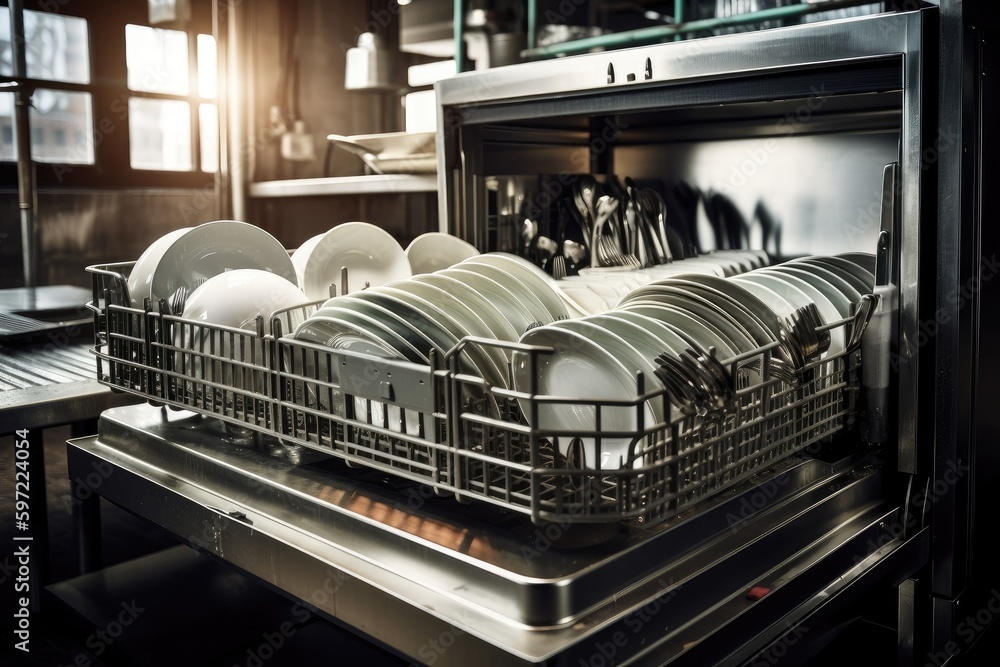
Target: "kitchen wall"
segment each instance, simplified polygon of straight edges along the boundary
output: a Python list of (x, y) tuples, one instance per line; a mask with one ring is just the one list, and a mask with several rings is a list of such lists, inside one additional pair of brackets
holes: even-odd
[[(272, 28), (280, 23), (278, 2), (257, 0), (252, 29), (254, 46), (252, 54), (253, 129), (248, 145), (255, 150), (250, 169), (252, 180), (262, 181), (329, 176), (354, 176), (366, 173), (360, 158), (337, 148), (331, 153), (328, 172), (324, 167), (327, 134), (354, 135), (403, 130), (402, 94), (407, 90), (385, 92), (345, 91), (346, 51), (356, 45), (358, 35), (364, 31), (380, 33), (389, 45), (395, 45), (399, 6), (394, 0), (374, 0), (370, 2), (331, 2), (320, 0), (299, 0), (297, 4), (299, 93), (298, 112), (313, 140), (316, 159), (306, 162), (291, 162), (280, 158), (280, 139), (268, 133), (272, 107), (283, 104), (281, 95), (288, 73), (282, 70), (283, 55), (277, 31)], [(437, 229), (437, 193), (250, 199), (248, 209), (251, 219), (275, 235), (289, 247), (294, 247), (309, 237), (341, 222), (360, 220), (380, 225), (405, 244), (420, 233)], [(397, 53), (395, 62), (399, 83), (405, 84), (407, 66), (429, 60), (421, 56)]]
[[(279, 32), (279, 11), (289, 0), (248, 0), (233, 6), (246, 12), (247, 22), (243, 43), (250, 46), (245, 68), (251, 125), (243, 142), (253, 153), (247, 169), (240, 174), (247, 182), (323, 176), (327, 134), (363, 134), (402, 129), (401, 93), (345, 92), (346, 50), (355, 44), (361, 31), (394, 31), (398, 4), (389, 0), (350, 2), (298, 0), (296, 8), (299, 37), (296, 44), (299, 78), (298, 112), (315, 141), (315, 159), (305, 162), (289, 162), (280, 158), (280, 136), (271, 130), (270, 109), (278, 104), (287, 120), (289, 104), (280, 95), (289, 74)], [(215, 203), (210, 183), (206, 189), (44, 188), (39, 190), (36, 215), (39, 232), (39, 284), (90, 285), (85, 266), (104, 262), (134, 260), (155, 239), (170, 230), (215, 219)], [(268, 230), (289, 248), (343, 221), (362, 220), (383, 226), (405, 244), (420, 233), (437, 228), (436, 193), (359, 196), (352, 195), (249, 200), (245, 219)], [(23, 285), (20, 228), (15, 182), (0, 183), (0, 289)], [(361, 175), (365, 168), (357, 157), (339, 150), (330, 156), (330, 176)], [(405, 67), (421, 60), (420, 56), (400, 55), (400, 81), (405, 83)]]

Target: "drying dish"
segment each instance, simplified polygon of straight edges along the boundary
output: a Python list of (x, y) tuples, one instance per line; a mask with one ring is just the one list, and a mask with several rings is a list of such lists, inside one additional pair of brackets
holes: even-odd
[(154, 273), (160, 260), (167, 251), (176, 240), (193, 228), (186, 227), (169, 232), (152, 243), (140, 256), (132, 268), (127, 282), (131, 306), (135, 308), (142, 308), (144, 304), (144, 298), (151, 298), (151, 287)]
[(403, 173), (436, 173), (436, 132), (411, 133), (407, 132), (388, 133), (346, 136), (334, 134), (326, 136), (329, 142), (359, 157), (373, 171), (378, 174)]
[[(284, 246), (263, 229), (248, 223), (231, 220), (220, 220), (202, 224), (186, 230), (179, 230), (166, 247), (151, 254), (160, 254), (150, 278), (142, 283), (149, 285), (149, 296), (154, 302), (173, 297), (179, 290), (188, 298), (199, 285), (218, 275), (240, 269), (256, 269), (268, 272), (295, 283), (296, 276), (293, 264)], [(145, 289), (136, 289), (136, 295), (145, 296)]]
[(480, 254), (478, 250), (471, 244), (453, 235), (441, 232), (428, 232), (417, 237), (408, 245), (405, 251), (408, 258), (414, 275), (430, 273), (449, 267)]
[(338, 292), (342, 292), (342, 269), (347, 268), (347, 292), (349, 293), (409, 277), (412, 273), (409, 261), (404, 250), (392, 235), (379, 227), (365, 222), (347, 222), (336, 226), (322, 234), (312, 237), (295, 250), (291, 259), (298, 284), (311, 300), (320, 300), (330, 297), (330, 285), (336, 286)]

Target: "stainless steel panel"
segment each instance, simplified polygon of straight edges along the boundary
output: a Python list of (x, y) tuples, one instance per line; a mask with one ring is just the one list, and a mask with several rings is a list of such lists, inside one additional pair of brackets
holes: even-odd
[[(112, 472), (96, 482), (93, 491), (169, 529), (198, 547), (414, 657), (426, 661), (433, 640), (443, 636), (454, 646), (435, 658), (438, 664), (467, 664), (476, 656), (493, 656), (497, 665), (554, 660), (553, 664), (572, 664), (589, 657), (610, 633), (621, 632), (636, 638), (621, 657), (638, 656), (654, 645), (663, 660), (737, 622), (755, 624), (785, 616), (805, 601), (819, 605), (824, 587), (839, 588), (867, 569), (873, 549), (898, 547), (885, 532), (886, 517), (896, 510), (880, 499), (881, 480), (877, 469), (847, 460), (832, 465), (814, 460), (786, 461), (748, 486), (653, 530), (574, 526), (571, 519), (541, 527), (483, 504), (464, 505), (420, 493), (420, 487), (398, 487), (369, 472), (350, 473), (317, 453), (307, 452), (296, 462), (274, 455), (283, 451), (275, 442), (225, 430), (218, 422), (187, 413), (137, 406), (104, 413), (99, 437), (70, 443), (70, 473), (75, 479), (105, 461)], [(757, 583), (794, 593), (795, 599), (748, 615), (744, 592)], [(753, 651), (781, 628), (765, 626), (741, 636), (738, 644), (705, 643), (706, 650)], [(639, 622), (637, 612), (656, 607), (656, 622)], [(711, 610), (712, 622), (692, 625), (687, 621)], [(322, 601), (316, 599), (325, 582), (333, 582)]]
[[(504, 67), (477, 73), (461, 74), (435, 83), (439, 105), (480, 105), (513, 100), (619, 89), (636, 89), (664, 83), (736, 76), (773, 70), (812, 67), (822, 64), (903, 54), (920, 44), (911, 44), (914, 28), (919, 34), (920, 20), (919, 11), (843, 20), (750, 33), (698, 39)], [(645, 79), (643, 75), (647, 57), (650, 61), (651, 78)], [(443, 152), (439, 151), (439, 174), (443, 171)], [(609, 83), (609, 65), (616, 74), (613, 83)], [(637, 75), (634, 82), (627, 81), (629, 72)]]

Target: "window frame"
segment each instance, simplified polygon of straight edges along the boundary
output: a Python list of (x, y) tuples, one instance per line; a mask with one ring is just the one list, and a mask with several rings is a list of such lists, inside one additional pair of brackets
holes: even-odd
[[(169, 23), (149, 25), (147, 4), (128, 0), (103, 0), (99, 3), (74, 2), (67, 0), (24, 0), (24, 9), (82, 18), (87, 20), (91, 68), (89, 85), (30, 78), (26, 80), (32, 91), (40, 88), (58, 91), (85, 92), (91, 95), (95, 164), (72, 164), (33, 161), (36, 183), (39, 188), (62, 187), (135, 187), (200, 188), (213, 187), (216, 173), (201, 171), (201, 158), (199, 104), (204, 103), (218, 104), (221, 91), (217, 88), (215, 100), (200, 97), (197, 82), (197, 34), (212, 34), (211, 2), (207, 0), (191, 0), (191, 20), (181, 25)], [(136, 169), (131, 166), (129, 133), (128, 100), (132, 97), (186, 101), (190, 107), (193, 170), (187, 171)], [(127, 23), (183, 31), (188, 34), (189, 73), (191, 84), (187, 95), (173, 95), (130, 90), (127, 85), (125, 30)], [(17, 162), (0, 162), (0, 188), (17, 187)], [(7, 0), (0, 0), (0, 6), (8, 7)], [(11, 78), (0, 74), (0, 82)]]

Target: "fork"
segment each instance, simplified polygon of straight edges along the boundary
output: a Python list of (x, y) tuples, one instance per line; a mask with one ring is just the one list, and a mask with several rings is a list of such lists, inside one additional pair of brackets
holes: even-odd
[(567, 275), (566, 264), (566, 258), (560, 254), (556, 254), (552, 260), (552, 277), (558, 280), (563, 278)]

